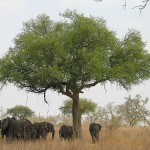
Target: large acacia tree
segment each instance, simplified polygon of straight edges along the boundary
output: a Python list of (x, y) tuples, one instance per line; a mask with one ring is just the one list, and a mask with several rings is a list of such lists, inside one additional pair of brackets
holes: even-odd
[(4, 85), (8, 83), (12, 83), (18, 87), (34, 93), (46, 93), (47, 90), (53, 90), (63, 94), (71, 98), (73, 102), (72, 107), (72, 112), (74, 135), (77, 139), (81, 137), (81, 113), (79, 105), (79, 95), (86, 89), (100, 84), (104, 85), (108, 82), (115, 83), (122, 86), (126, 89), (130, 89), (131, 85), (140, 83), (144, 80), (149, 79), (150, 75), (150, 54), (144, 49), (145, 45), (139, 32), (135, 30), (129, 30), (123, 39), (118, 39), (113, 31), (109, 30), (104, 19), (98, 17), (96, 18), (91, 16), (87, 17), (83, 14), (78, 13), (75, 11), (67, 11), (60, 15), (64, 18), (64, 20), (56, 22), (52, 20), (46, 14), (39, 15), (36, 19), (32, 19), (24, 23), (22, 30), (14, 39), (14, 46), (10, 48), (8, 52), (0, 59), (0, 82)]

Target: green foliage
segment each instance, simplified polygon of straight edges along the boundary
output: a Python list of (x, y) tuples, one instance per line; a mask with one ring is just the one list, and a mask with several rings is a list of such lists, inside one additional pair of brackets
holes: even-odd
[(21, 118), (19, 119), (23, 118), (27, 118), (30, 117), (34, 115), (34, 112), (29, 108), (25, 106), (18, 105), (9, 109), (7, 109), (7, 114), (8, 114), (16, 118)]
[(66, 20), (59, 22), (53, 22), (46, 14), (39, 15), (36, 19), (32, 19), (23, 24), (22, 32), (15, 37), (14, 42), (14, 47), (10, 48), (7, 54), (0, 59), (0, 82), (4, 84), (13, 83), (20, 88), (24, 88), (29, 91), (37, 93), (42, 93), (49, 89), (57, 90), (63, 94), (73, 98), (73, 93), (78, 92), (80, 93), (82, 89), (92, 87), (99, 83), (105, 84), (107, 81), (114, 82), (127, 89), (129, 89), (132, 84), (137, 84), (150, 77), (150, 56), (144, 48), (145, 44), (142, 40), (139, 32), (133, 29), (128, 32), (122, 40), (117, 39), (115, 33), (107, 28), (105, 20), (101, 18), (87, 17), (74, 11), (67, 10), (61, 15)]
[[(81, 99), (81, 97), (79, 101), (79, 105), (81, 113), (82, 114), (87, 114), (91, 112), (94, 112), (96, 110), (97, 104), (93, 102), (90, 100), (83, 98), (85, 99)], [(63, 102), (63, 106), (61, 106), (61, 109), (60, 109), (63, 114), (72, 114), (72, 100), (70, 99), (68, 99)]]

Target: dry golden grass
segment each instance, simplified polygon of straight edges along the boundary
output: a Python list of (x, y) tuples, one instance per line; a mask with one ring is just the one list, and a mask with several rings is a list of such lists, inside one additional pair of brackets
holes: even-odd
[(46, 141), (27, 142), (23, 142), (19, 141), (20, 142), (14, 142), (10, 143), (4, 140), (5, 141), (0, 140), (0, 150), (79, 150), (77, 149), (84, 150), (150, 150), (150, 139), (149, 141), (150, 135), (150, 128), (136, 128), (138, 127), (130, 128), (119, 128), (117, 132), (115, 134), (111, 134), (105, 131), (107, 130), (103, 129), (102, 130), (100, 134), (101, 137), (99, 142), (95, 144), (92, 144), (91, 139), (91, 137), (88, 130), (88, 127), (84, 127), (82, 131), (83, 131), (83, 136), (81, 140), (75, 140), (72, 142), (64, 141), (60, 141), (58, 134), (58, 129), (56, 129), (55, 139), (52, 142), (50, 135), (48, 137)]

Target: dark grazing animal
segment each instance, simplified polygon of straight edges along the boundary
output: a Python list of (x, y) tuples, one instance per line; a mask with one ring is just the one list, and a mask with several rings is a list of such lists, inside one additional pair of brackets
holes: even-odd
[(1, 119), (0, 121), (0, 130), (1, 128)]
[(18, 120), (14, 118), (7, 117), (0, 121), (1, 132), (2, 140), (4, 137), (5, 136), (7, 140), (27, 140), (25, 141), (31, 140), (35, 140), (33, 141), (40, 139), (46, 139), (49, 132), (52, 133), (52, 139), (54, 139), (54, 136), (55, 132), (53, 124), (52, 124), (48, 122), (41, 122), (32, 124), (28, 119), (20, 119)]
[(30, 138), (30, 131), (32, 130), (30, 130), (32, 126), (32, 123), (27, 119), (21, 119), (17, 120), (14, 118), (7, 117), (5, 118), (1, 121), (1, 131), (2, 139), (3, 139), (5, 135), (6, 137), (6, 139), (9, 140), (15, 140), (13, 139), (17, 140), (21, 139), (25, 140), (29, 140)]
[(59, 136), (61, 140), (64, 139), (64, 140), (68, 139), (68, 141), (73, 140), (73, 127), (72, 126), (62, 125), (59, 130)]
[(98, 142), (99, 140), (99, 133), (101, 129), (101, 125), (98, 123), (91, 123), (89, 127), (89, 131), (91, 135), (92, 139), (92, 143)]
[(33, 137), (35, 139), (41, 139), (39, 138), (43, 139), (46, 139), (49, 132), (52, 133), (52, 139), (53, 141), (55, 132), (53, 124), (48, 122), (35, 122), (33, 125), (34, 132), (32, 133), (35, 133)]

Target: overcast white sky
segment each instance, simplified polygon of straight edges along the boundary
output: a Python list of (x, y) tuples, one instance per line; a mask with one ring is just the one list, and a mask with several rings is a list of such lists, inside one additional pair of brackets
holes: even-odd
[[(122, 38), (128, 30), (129, 28), (133, 28), (137, 29), (141, 32), (143, 39), (147, 44), (146, 49), (149, 49), (150, 53), (150, 21), (149, 17), (150, 11), (150, 4), (144, 9), (141, 15), (138, 9), (131, 9), (136, 5), (141, 4), (134, 0), (127, 0), (127, 6), (124, 10), (123, 3), (124, 5), (124, 0), (103, 0), (103, 2), (98, 3), (93, 0), (31, 0), (0, 0), (0, 57), (2, 57), (8, 50), (10, 46), (13, 46), (13, 39), (21, 30), (23, 22), (30, 20), (32, 18), (34, 18), (38, 15), (44, 13), (50, 16), (52, 20), (56, 20), (57, 21), (61, 20), (59, 13), (63, 12), (67, 9), (74, 10), (74, 9), (81, 13), (83, 13), (88, 16), (91, 15), (95, 17), (102, 17), (106, 20), (108, 27), (116, 32), (119, 38)], [(49, 106), (43, 102), (43, 96), (30, 93), (18, 89), (11, 84), (3, 89), (0, 93), (0, 106), (3, 106), (5, 109), (13, 107), (16, 105), (22, 105), (27, 106), (37, 113), (37, 115), (56, 115), (60, 113), (59, 108), (67, 97), (65, 96), (59, 95), (55, 92), (51, 91), (47, 91), (46, 97), (49, 104)], [(114, 102), (118, 104), (125, 102), (125, 97), (131, 96), (134, 97), (138, 94), (142, 96), (144, 100), (147, 96), (150, 100), (150, 80), (137, 86), (133, 86), (132, 90), (128, 92), (113, 85), (107, 84), (105, 87), (98, 85), (88, 90), (85, 90), (81, 97), (93, 100), (96, 103), (100, 106), (104, 106), (110, 102)]]

